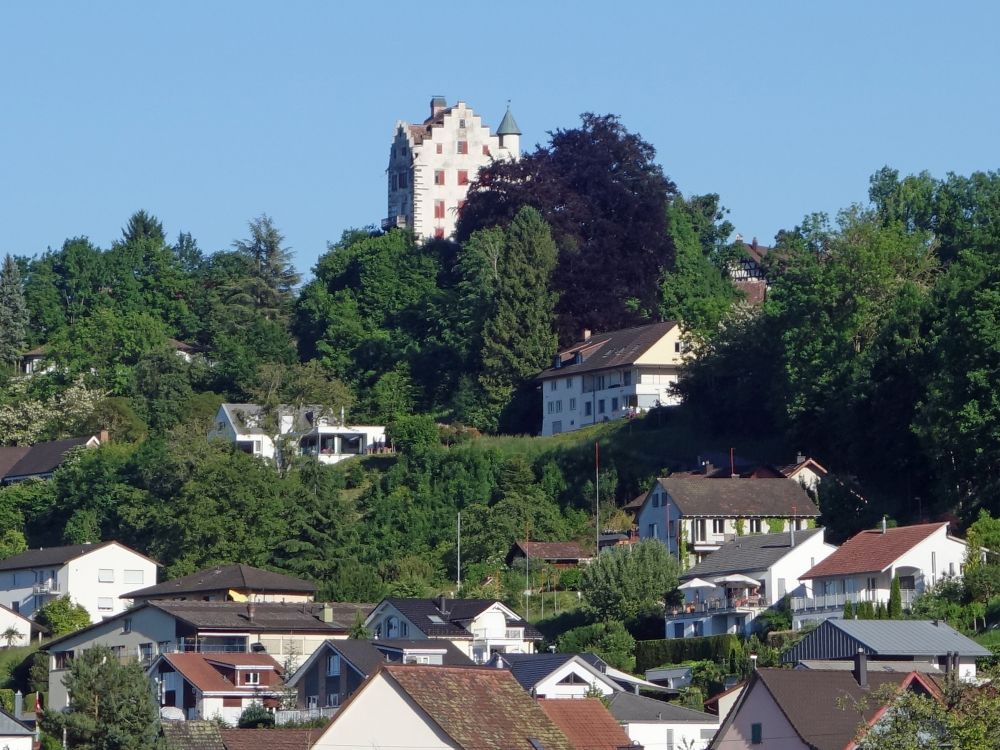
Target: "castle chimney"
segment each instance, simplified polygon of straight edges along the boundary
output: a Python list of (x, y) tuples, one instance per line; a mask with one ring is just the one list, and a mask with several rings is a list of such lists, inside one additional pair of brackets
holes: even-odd
[(860, 687), (867, 689), (868, 687), (867, 660), (867, 655), (864, 650), (859, 648), (855, 658), (855, 666), (853, 672), (856, 680)]
[(430, 104), (431, 114), (431, 118), (435, 117), (443, 110), (447, 107), (445, 96), (438, 95), (433, 97)]

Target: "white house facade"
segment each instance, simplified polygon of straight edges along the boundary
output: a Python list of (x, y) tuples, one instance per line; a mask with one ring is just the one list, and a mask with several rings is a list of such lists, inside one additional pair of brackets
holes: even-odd
[(682, 365), (683, 349), (680, 325), (669, 321), (600, 334), (583, 331), (581, 340), (556, 354), (552, 366), (537, 376), (542, 388), (542, 436), (573, 431), (589, 425), (635, 415), (658, 406), (678, 404), (680, 399), (673, 391)]
[(156, 583), (157, 562), (117, 542), (107, 542), (30, 550), (0, 561), (0, 596), (2, 603), (16, 612), (30, 617), (45, 603), (61, 596), (68, 596), (86, 609), (93, 622), (120, 614), (127, 607), (120, 597), (134, 590)]
[(481, 119), (464, 101), (448, 108), (444, 97), (433, 97), (430, 117), (419, 125), (399, 120), (395, 126), (387, 171), (388, 181), (388, 211), (383, 228), (404, 227), (411, 228), (418, 239), (449, 238), (453, 236), (459, 215), (464, 205), (470, 184), (476, 180), (480, 169), (495, 159), (516, 159), (520, 156), (519, 140), (521, 134), (509, 110), (494, 135)]
[(627, 692), (613, 694), (608, 702), (609, 711), (623, 727), (632, 743), (642, 746), (646, 750), (705, 750), (719, 727), (718, 717), (713, 715)]

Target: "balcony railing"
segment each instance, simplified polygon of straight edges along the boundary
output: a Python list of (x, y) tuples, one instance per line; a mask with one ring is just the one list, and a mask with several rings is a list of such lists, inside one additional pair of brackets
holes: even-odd
[(39, 595), (50, 594), (60, 594), (60, 589), (57, 581), (48, 581), (46, 582), (38, 583), (34, 584), (32, 588), (33, 594)]
[(309, 721), (317, 719), (325, 719), (334, 716), (338, 710), (338, 707), (318, 707), (316, 708), (280, 710), (274, 711), (275, 721), (275, 725), (281, 726), (289, 723)]
[(694, 617), (706, 614), (715, 614), (736, 611), (757, 610), (766, 609), (770, 605), (763, 597), (755, 596), (716, 598), (700, 602), (684, 604), (684, 606), (674, 607), (667, 610), (666, 615), (668, 619), (687, 616)]
[[(822, 594), (811, 597), (791, 597), (791, 607), (793, 611), (824, 611), (842, 609), (848, 600), (855, 604), (866, 602), (887, 604), (889, 596), (878, 591), (864, 591), (847, 594), (842, 593), (834, 594)], [(910, 608), (917, 594), (914, 590), (905, 589), (900, 591), (903, 608)]]
[(507, 628), (502, 632), (491, 631), (487, 629), (477, 629), (473, 631), (473, 637), (475, 641), (498, 640), (523, 640), (524, 636), (524, 627), (517, 627), (515, 628)]
[(505, 638), (511, 640), (519, 640), (523, 639), (524, 635), (524, 628), (507, 628), (505, 632)]

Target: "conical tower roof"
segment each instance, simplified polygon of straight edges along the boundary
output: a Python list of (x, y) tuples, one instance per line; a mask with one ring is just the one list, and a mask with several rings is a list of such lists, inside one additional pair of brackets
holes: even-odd
[(522, 135), (511, 113), (509, 105), (508, 104), (507, 110), (496, 132), (499, 135)]

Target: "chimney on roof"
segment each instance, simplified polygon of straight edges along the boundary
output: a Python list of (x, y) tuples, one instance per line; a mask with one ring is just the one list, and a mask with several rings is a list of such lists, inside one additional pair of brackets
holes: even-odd
[(886, 517), (884, 514), (882, 519), (881, 526), (881, 532), (883, 535), (886, 534), (887, 528), (887, 522)]
[(753, 237), (751, 245), (755, 250), (758, 246), (758, 241), (756, 237)]
[(21, 691), (17, 690), (14, 695), (14, 718), (20, 721), (23, 716), (23, 695)]
[(806, 456), (801, 451), (797, 453), (796, 459), (796, 463), (799, 464), (804, 463), (806, 460)]
[(703, 461), (704, 476), (710, 476), (715, 470), (715, 468), (711, 461)]
[(255, 618), (255, 612), (256, 608), (255, 603), (251, 597), (247, 603), (247, 617), (250, 622), (254, 622)]
[(431, 114), (432, 118), (437, 116), (442, 110), (446, 108), (446, 100), (444, 96), (438, 95), (433, 97), (430, 104)]
[(110, 442), (110, 437), (108, 429), (101, 429), (96, 436), (101, 446)]
[(860, 687), (868, 689), (867, 656), (863, 649), (859, 648), (855, 657), (855, 664), (853, 672), (854, 676)]
[(324, 603), (322, 609), (322, 621), (325, 623), (333, 623), (333, 610), (331, 605), (327, 603)]
[(441, 611), (442, 615), (447, 616), (448, 613), (447, 608), (447, 600), (444, 594), (442, 594), (438, 597), (437, 604), (437, 608)]

